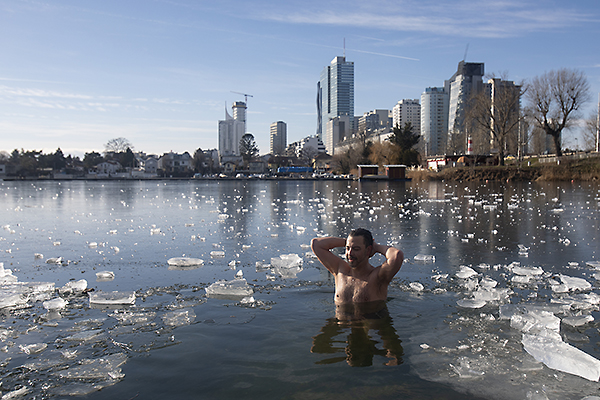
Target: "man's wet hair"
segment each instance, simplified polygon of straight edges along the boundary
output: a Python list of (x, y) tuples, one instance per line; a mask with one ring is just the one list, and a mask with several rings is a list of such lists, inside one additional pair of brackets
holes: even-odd
[(366, 229), (362, 228), (359, 228), (352, 230), (349, 235), (349, 236), (353, 237), (362, 236), (366, 247), (371, 246), (373, 245), (374, 241), (373, 237), (370, 231)]

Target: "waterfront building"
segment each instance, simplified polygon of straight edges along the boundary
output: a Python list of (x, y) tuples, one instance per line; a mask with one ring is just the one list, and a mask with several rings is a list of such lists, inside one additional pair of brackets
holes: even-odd
[[(506, 134), (504, 141), (504, 155), (514, 155), (523, 154), (526, 141), (520, 137), (520, 117), (521, 111), (520, 106), (521, 86), (516, 84), (512, 81), (508, 81), (497, 78), (488, 79), (489, 94), (491, 98), (491, 113), (493, 120), (503, 124), (503, 128), (496, 127), (496, 131), (500, 132), (504, 129), (513, 127)], [(490, 131), (489, 139), (492, 152), (497, 152), (499, 144)]]
[(421, 116), (420, 131), (426, 156), (435, 155), (442, 155), (446, 153), (446, 142), (448, 131), (449, 97), (448, 90), (444, 87), (428, 87), (421, 95), (421, 105), (420, 118)]
[(337, 116), (328, 120), (325, 130), (325, 139), (324, 143), (327, 154), (334, 156), (336, 148), (338, 144), (351, 136), (352, 128), (352, 121), (350, 116)]
[[(336, 143), (334, 138), (328, 135), (334, 134), (332, 130), (328, 131), (328, 125), (332, 119), (343, 117), (344, 129), (341, 136), (343, 137), (351, 132), (345, 132), (352, 127), (354, 116), (354, 63), (347, 61), (345, 57), (338, 57), (333, 58), (330, 64), (322, 70), (317, 87), (317, 136), (325, 143), (328, 152), (333, 151), (333, 148)], [(332, 143), (330, 146), (326, 143)]]
[(369, 136), (393, 129), (392, 128), (392, 114), (390, 110), (378, 109), (364, 113), (362, 117), (354, 117), (358, 122), (356, 132), (360, 137), (362, 135)]
[(449, 88), (448, 136), (446, 150), (449, 153), (458, 154), (465, 153), (467, 145), (467, 132), (468, 128), (465, 124), (465, 116), (468, 111), (471, 96), (481, 92), (484, 88), (483, 78), (484, 72), (484, 63), (468, 63), (463, 60), (459, 62), (457, 72), (447, 81), (445, 86)]
[(421, 130), (421, 107), (419, 99), (402, 99), (393, 107), (392, 111), (393, 127), (398, 127), (403, 128), (407, 122), (413, 126), (413, 131), (419, 133)]
[(239, 148), (239, 144), (242, 137), (245, 133), (246, 125), (246, 104), (243, 102), (235, 102), (232, 107), (233, 117), (225, 109), (225, 120), (220, 120), (218, 123), (219, 141), (219, 154), (220, 158), (230, 156), (240, 156)]
[(281, 121), (276, 121), (278, 122), (273, 122), (270, 126), (270, 153), (274, 155), (283, 155), (285, 151), (287, 144), (287, 126), (285, 122)]

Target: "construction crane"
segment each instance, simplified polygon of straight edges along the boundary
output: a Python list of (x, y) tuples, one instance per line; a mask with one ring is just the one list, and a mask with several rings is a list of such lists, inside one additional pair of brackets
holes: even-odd
[(247, 105), (247, 98), (249, 97), (253, 97), (253, 95), (239, 92), (231, 91), (231, 93), (233, 93), (243, 95), (245, 96), (245, 102)]

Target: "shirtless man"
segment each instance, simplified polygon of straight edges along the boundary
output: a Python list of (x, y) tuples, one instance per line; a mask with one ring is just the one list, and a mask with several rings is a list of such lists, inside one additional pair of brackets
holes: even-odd
[[(370, 232), (365, 229), (360, 228), (351, 231), (347, 239), (331, 237), (314, 238), (311, 243), (312, 250), (320, 261), (335, 277), (335, 295), (334, 299), (336, 304), (353, 303), (361, 303), (383, 301), (387, 299), (388, 285), (399, 270), (403, 262), (403, 252), (393, 247), (386, 246), (375, 243)], [(373, 267), (368, 260), (377, 253), (384, 254), (386, 260), (380, 267)], [(345, 260), (332, 253), (331, 250), (338, 247), (345, 247)]]

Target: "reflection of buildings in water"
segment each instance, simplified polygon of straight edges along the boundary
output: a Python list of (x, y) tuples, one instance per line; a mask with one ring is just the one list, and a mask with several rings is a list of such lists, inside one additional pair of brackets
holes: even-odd
[[(336, 318), (329, 318), (319, 334), (313, 337), (312, 353), (332, 355), (315, 363), (319, 364), (330, 364), (345, 361), (351, 366), (361, 367), (372, 365), (375, 355), (387, 358), (385, 365), (391, 366), (403, 364), (403, 349), (399, 338), (393, 325), (392, 319), (384, 302), (376, 302), (372, 303), (341, 305), (336, 306)], [(379, 336), (380, 341), (375, 339), (373, 333)], [(338, 336), (347, 335), (346, 341)], [(345, 355), (337, 355), (342, 352)]]

